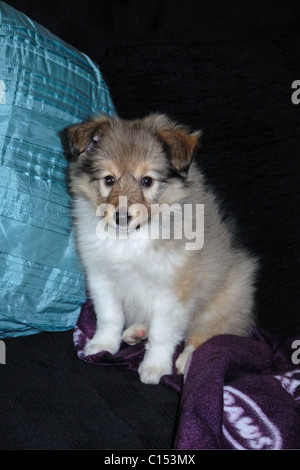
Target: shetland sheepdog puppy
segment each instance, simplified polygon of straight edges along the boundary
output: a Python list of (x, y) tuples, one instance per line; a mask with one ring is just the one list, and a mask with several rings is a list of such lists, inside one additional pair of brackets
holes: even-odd
[(116, 354), (122, 340), (131, 345), (147, 339), (145, 355), (138, 369), (141, 381), (148, 384), (157, 384), (163, 375), (171, 374), (175, 347), (184, 340), (185, 347), (176, 362), (177, 371), (183, 374), (190, 356), (196, 348), (211, 337), (221, 334), (245, 335), (254, 323), (253, 308), (255, 276), (257, 261), (244, 250), (234, 245), (230, 226), (222, 220), (216, 199), (204, 182), (203, 176), (193, 159), (201, 132), (191, 132), (187, 127), (178, 124), (161, 114), (152, 114), (142, 119), (126, 120), (116, 117), (99, 116), (67, 128), (70, 158), (70, 189), (74, 197), (74, 217), (79, 254), (86, 272), (88, 288), (97, 318), (95, 334), (86, 344), (85, 355), (92, 355), (104, 351)]

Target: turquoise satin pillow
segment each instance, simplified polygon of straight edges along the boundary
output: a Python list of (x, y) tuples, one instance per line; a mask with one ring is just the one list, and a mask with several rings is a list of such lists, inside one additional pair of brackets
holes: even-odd
[(58, 133), (68, 125), (85, 119), (92, 114), (104, 112), (111, 116), (115, 112), (108, 89), (97, 66), (85, 55), (59, 39), (46, 29), (6, 4), (0, 1), (0, 230), (0, 337), (17, 336), (46, 331), (59, 331), (72, 328), (76, 322), (82, 304), (85, 300), (85, 281), (76, 253), (70, 213), (71, 201), (67, 191), (66, 176), (66, 162)]

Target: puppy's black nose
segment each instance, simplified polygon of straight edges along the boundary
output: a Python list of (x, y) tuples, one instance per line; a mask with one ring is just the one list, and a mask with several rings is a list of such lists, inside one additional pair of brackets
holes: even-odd
[(119, 226), (128, 226), (132, 217), (127, 211), (117, 210), (115, 213), (115, 217), (116, 225)]

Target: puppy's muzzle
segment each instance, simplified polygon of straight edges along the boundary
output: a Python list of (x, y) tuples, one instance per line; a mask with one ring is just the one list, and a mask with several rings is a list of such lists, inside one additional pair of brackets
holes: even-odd
[(132, 216), (130, 215), (126, 209), (122, 208), (118, 208), (115, 213), (114, 215), (116, 226), (124, 228), (128, 228), (129, 225), (131, 220), (132, 220)]

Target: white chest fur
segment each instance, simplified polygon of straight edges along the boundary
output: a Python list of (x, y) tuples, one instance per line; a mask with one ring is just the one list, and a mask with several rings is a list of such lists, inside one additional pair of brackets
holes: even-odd
[(158, 303), (174, 302), (173, 282), (176, 270), (183, 260), (183, 255), (173, 250), (162, 248), (158, 249), (153, 240), (147, 239), (99, 239), (96, 230), (97, 224), (99, 220), (86, 205), (84, 200), (77, 209), (78, 231), (78, 244), (82, 259), (85, 266), (90, 284), (97, 284), (100, 292), (104, 296), (113, 294), (122, 306), (126, 319), (126, 325), (137, 321), (141, 322), (146, 321), (152, 316), (153, 309), (157, 309)]

